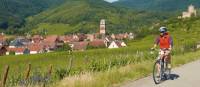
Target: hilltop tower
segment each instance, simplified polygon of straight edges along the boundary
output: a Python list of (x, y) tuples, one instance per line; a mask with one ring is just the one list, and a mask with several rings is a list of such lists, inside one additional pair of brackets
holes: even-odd
[(182, 13), (182, 17), (177, 17), (180, 18), (189, 18), (193, 16), (196, 16), (197, 15), (197, 11), (193, 5), (191, 5), (189, 6), (187, 11)]
[(195, 17), (197, 13), (197, 12), (194, 6), (192, 5), (191, 4), (188, 8), (188, 12), (194, 15)]
[(100, 33), (101, 35), (105, 35), (106, 33), (106, 23), (105, 19), (101, 19), (100, 24)]

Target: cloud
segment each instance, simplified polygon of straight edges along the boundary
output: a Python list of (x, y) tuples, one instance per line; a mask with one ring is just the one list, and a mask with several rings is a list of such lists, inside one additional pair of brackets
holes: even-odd
[(106, 0), (104, 1), (111, 2), (111, 3), (117, 1), (119, 0), (117, 0)]

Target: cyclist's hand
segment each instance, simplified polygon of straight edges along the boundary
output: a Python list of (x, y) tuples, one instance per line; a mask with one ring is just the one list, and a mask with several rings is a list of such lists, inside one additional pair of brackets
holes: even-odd
[(172, 46), (170, 44), (169, 50), (172, 51)]
[(169, 50), (171, 51), (172, 49), (170, 46)]
[(151, 49), (151, 50), (155, 50), (157, 46), (155, 43), (154, 45)]
[(151, 50), (155, 50), (155, 47), (152, 47)]

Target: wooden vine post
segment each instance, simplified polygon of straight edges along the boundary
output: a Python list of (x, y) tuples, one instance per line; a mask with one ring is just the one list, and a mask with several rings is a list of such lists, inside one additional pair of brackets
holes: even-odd
[(1, 87), (5, 87), (6, 83), (8, 77), (9, 67), (10, 66), (6, 65), (3, 75), (3, 77), (1, 83)]

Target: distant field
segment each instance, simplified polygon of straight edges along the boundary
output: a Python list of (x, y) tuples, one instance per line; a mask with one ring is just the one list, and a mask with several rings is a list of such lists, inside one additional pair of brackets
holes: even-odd
[(47, 35), (53, 35), (54, 34), (59, 35), (63, 35), (67, 32), (72, 31), (72, 28), (67, 24), (55, 24), (41, 23), (43, 24), (39, 24), (36, 29), (33, 29), (32, 31), (33, 33), (44, 32), (46, 31)]

